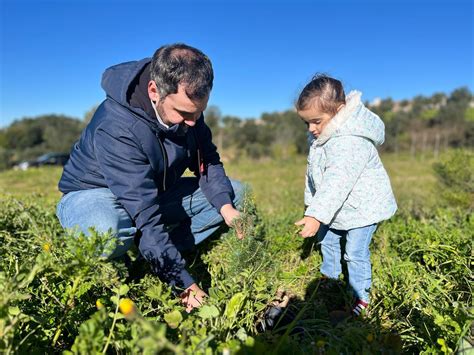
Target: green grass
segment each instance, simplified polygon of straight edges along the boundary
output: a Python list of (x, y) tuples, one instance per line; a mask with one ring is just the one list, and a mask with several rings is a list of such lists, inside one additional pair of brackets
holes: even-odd
[[(226, 164), (226, 171), (230, 177), (249, 183), (252, 188), (257, 204), (264, 215), (270, 215), (274, 217), (288, 213), (302, 213), (304, 206), (303, 202), (304, 182), (306, 167), (306, 157), (299, 156), (294, 159), (281, 161), (267, 160), (259, 162), (244, 160), (234, 164), (230, 163)], [(385, 167), (390, 177), (393, 190), (400, 208), (410, 208), (414, 206), (422, 205), (426, 208), (432, 208), (437, 204), (436, 185), (436, 179), (434, 175), (432, 166), (434, 159), (422, 160), (418, 158), (413, 158), (408, 155), (401, 155), (387, 154), (381, 157)]]
[(56, 167), (44, 167), (40, 168), (34, 168), (24, 171), (9, 170), (0, 173), (0, 194), (9, 195), (20, 199), (29, 198), (33, 198), (46, 205), (51, 206), (57, 202), (61, 196), (61, 194), (57, 187), (58, 182), (62, 172), (62, 168)]
[[(293, 159), (280, 161), (272, 160), (255, 161), (251, 160), (243, 160), (225, 163), (226, 173), (232, 178), (248, 183), (251, 187), (261, 213), (266, 216), (276, 216), (283, 214), (303, 211), (303, 202), (304, 180), (306, 168), (306, 157), (298, 156)], [(405, 155), (397, 156), (393, 154), (388, 154), (381, 157), (389, 174), (396, 197), (400, 207), (420, 204), (431, 207), (436, 205), (436, 179), (432, 170), (433, 159), (422, 160)], [(62, 168), (52, 167), (44, 167), (20, 171), (9, 170), (0, 173), (0, 193), (22, 198), (29, 196), (33, 196), (47, 204), (52, 204), (60, 198), (61, 194), (56, 187), (62, 172)]]
[[(232, 231), (222, 234), (220, 239), (211, 240), (187, 256), (190, 269), (211, 295), (204, 310), (187, 315), (166, 286), (150, 274), (138, 280), (128, 278), (129, 272), (122, 263), (105, 262), (98, 257), (107, 240), (107, 236), (94, 236), (90, 239), (72, 238), (63, 232), (54, 215), (55, 204), (60, 196), (56, 186), (61, 173), (59, 168), (44, 168), (0, 173), (0, 336), (0, 350), (23, 352), (35, 350), (40, 352), (69, 350), (85, 353), (108, 351), (118, 353), (173, 351), (181, 353), (219, 353), (225, 350), (248, 353), (276, 352), (317, 353), (448, 353), (457, 348), (472, 322), (472, 238), (473, 222), (464, 211), (437, 208), (440, 203), (431, 159), (424, 160), (390, 154), (382, 157), (390, 176), (400, 211), (392, 220), (382, 223), (371, 246), (374, 286), (372, 292), (373, 301), (370, 317), (331, 324), (331, 310), (350, 305), (344, 279), (329, 290), (320, 290), (319, 285), (321, 256), (313, 239), (304, 240), (296, 236), (294, 222), (303, 214), (303, 191), (306, 159), (250, 161), (246, 160), (226, 164), (227, 174), (232, 178), (248, 183), (252, 189), (255, 202), (247, 201), (246, 210), (254, 219), (255, 226), (246, 226), (250, 236), (243, 241), (238, 241)], [(283, 326), (280, 332), (258, 333), (255, 325), (278, 289), (293, 295), (288, 311), (297, 317), (295, 322)], [(129, 296), (135, 303), (140, 315), (126, 321), (117, 309), (119, 300)], [(94, 303), (100, 298), (105, 307), (97, 310)]]

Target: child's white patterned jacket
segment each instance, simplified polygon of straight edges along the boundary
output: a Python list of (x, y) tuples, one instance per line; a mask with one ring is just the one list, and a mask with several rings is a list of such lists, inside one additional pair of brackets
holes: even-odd
[(373, 224), (389, 218), (395, 213), (397, 206), (386, 170), (384, 168), (377, 151), (376, 147), (384, 142), (384, 124), (378, 116), (366, 108), (361, 101), (361, 92), (353, 91), (347, 96), (346, 104), (331, 120), (317, 139), (312, 138), (308, 161), (305, 194), (305, 204), (308, 206), (304, 215), (313, 217), (334, 229), (347, 230)]

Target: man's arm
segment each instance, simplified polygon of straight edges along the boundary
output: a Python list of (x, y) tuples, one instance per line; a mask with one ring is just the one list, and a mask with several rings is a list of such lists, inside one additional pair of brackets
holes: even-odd
[(107, 185), (135, 222), (142, 235), (140, 240), (139, 249), (142, 254), (151, 264), (153, 271), (165, 281), (176, 287), (185, 289), (195, 282), (185, 268), (185, 262), (165, 231), (159, 210), (158, 197), (158, 189), (153, 178), (153, 171), (146, 156), (139, 145), (138, 140), (129, 130), (115, 127), (106, 127), (97, 129), (94, 140), (97, 159), (106, 181)]
[[(234, 192), (231, 183), (225, 172), (224, 168), (216, 148), (212, 141), (212, 135), (209, 128), (205, 123), (203, 116), (196, 122), (196, 137), (199, 149), (201, 149), (203, 161), (205, 165), (205, 173), (200, 176), (199, 184), (204, 194), (208, 200), (219, 212), (223, 217), (228, 226), (233, 227), (233, 221), (240, 216), (240, 212), (233, 206)], [(238, 238), (244, 237), (237, 231)]]

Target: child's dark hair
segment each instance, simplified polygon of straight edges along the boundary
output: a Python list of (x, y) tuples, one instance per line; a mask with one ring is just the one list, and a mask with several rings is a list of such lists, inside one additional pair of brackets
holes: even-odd
[(316, 74), (304, 88), (300, 94), (295, 106), (298, 111), (307, 109), (311, 103), (315, 100), (320, 110), (326, 113), (336, 115), (338, 108), (341, 104), (345, 104), (345, 93), (341, 82), (324, 74)]

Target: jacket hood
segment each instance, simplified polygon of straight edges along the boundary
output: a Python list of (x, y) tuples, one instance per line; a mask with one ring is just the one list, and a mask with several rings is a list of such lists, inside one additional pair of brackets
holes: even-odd
[(102, 76), (102, 80), (101, 84), (108, 97), (109, 97), (122, 105), (133, 109), (127, 100), (127, 95), (132, 82), (143, 69), (151, 60), (149, 57), (142, 60), (127, 62), (115, 65), (106, 69)]
[(137, 107), (131, 106), (129, 101), (130, 89), (135, 86), (134, 82), (143, 70), (146, 65), (151, 62), (151, 58), (145, 58), (139, 61), (132, 61), (118, 64), (106, 69), (102, 76), (102, 80), (101, 85), (108, 97), (134, 113), (142, 120), (146, 122), (153, 130), (165, 132), (173, 134), (181, 131), (180, 125), (176, 124), (168, 128), (160, 124), (157, 119), (151, 117), (142, 109)]
[(330, 138), (340, 136), (357, 136), (365, 138), (371, 141), (376, 146), (380, 145), (384, 142), (385, 130), (384, 124), (380, 118), (374, 113), (367, 109), (361, 101), (362, 92), (356, 91), (351, 91), (346, 98), (346, 104), (331, 120), (327, 125), (322, 133), (316, 140), (316, 145), (322, 145), (327, 142)]

